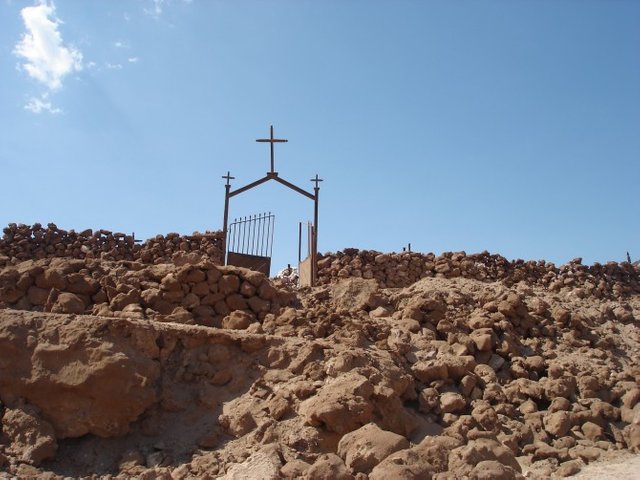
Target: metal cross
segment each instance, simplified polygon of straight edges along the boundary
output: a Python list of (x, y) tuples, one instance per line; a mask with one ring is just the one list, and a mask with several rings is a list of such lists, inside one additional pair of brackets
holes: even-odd
[(275, 139), (274, 136), (273, 130), (273, 126), (270, 126), (270, 138), (268, 139), (257, 139), (256, 142), (266, 142), (270, 143), (271, 163), (271, 170), (272, 174), (275, 170), (274, 169), (274, 143), (281, 143), (288, 142), (288, 140), (284, 139)]
[(315, 189), (318, 189), (319, 187), (319, 182), (321, 182), (324, 180), (319, 178), (318, 174), (316, 174), (315, 178), (311, 179), (310, 181), (315, 183)]
[(230, 177), (230, 173), (228, 170), (227, 175), (221, 177), (224, 179), (226, 179), (226, 185), (229, 186), (230, 184), (230, 180), (235, 179), (235, 177), (231, 176)]

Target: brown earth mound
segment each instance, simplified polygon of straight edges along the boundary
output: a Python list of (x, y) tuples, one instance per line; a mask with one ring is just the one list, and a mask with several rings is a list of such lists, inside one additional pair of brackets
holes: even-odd
[[(103, 476), (179, 479), (187, 478), (480, 479), (545, 478), (575, 474), (586, 464), (627, 452), (640, 452), (640, 359), (638, 271), (623, 265), (619, 277), (576, 267), (547, 283), (512, 276), (473, 278), (439, 267), (403, 288), (388, 288), (375, 275), (326, 275), (324, 286), (290, 292), (255, 272), (206, 262), (184, 265), (100, 261), (96, 259), (43, 259), (12, 263), (0, 271), (0, 477), (43, 477), (51, 478)], [(337, 269), (336, 256), (323, 267)], [(352, 253), (343, 268), (360, 258)]]

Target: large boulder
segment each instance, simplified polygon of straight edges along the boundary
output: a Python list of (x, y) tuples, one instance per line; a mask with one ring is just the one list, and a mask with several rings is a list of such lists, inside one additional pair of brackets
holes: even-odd
[(355, 372), (350, 372), (327, 382), (316, 395), (306, 400), (300, 404), (299, 413), (305, 419), (307, 423), (315, 427), (324, 426), (327, 430), (343, 434), (354, 430), (367, 423), (371, 420), (373, 412), (373, 405), (371, 399), (374, 388), (367, 378)]
[(49, 315), (45, 318), (36, 314), (14, 315), (0, 324), (0, 400), (11, 408), (21, 398), (38, 407), (54, 429), (58, 438), (79, 437), (89, 433), (104, 437), (119, 436), (128, 432), (129, 425), (157, 400), (154, 383), (159, 376), (159, 364), (134, 347), (129, 339), (120, 333), (109, 334), (109, 328), (118, 328), (104, 319)]
[(357, 472), (369, 473), (374, 467), (391, 454), (399, 450), (405, 449), (409, 447), (409, 443), (407, 439), (395, 433), (383, 430), (373, 423), (370, 423), (343, 436), (338, 445), (338, 455), (344, 460), (346, 465), (354, 471)]

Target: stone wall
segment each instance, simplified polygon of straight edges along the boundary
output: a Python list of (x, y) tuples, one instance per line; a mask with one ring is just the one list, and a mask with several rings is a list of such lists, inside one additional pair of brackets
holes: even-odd
[(257, 327), (267, 314), (276, 312), (291, 301), (291, 295), (277, 288), (261, 273), (241, 268), (218, 266), (209, 261), (181, 266), (170, 264), (146, 265), (142, 263), (125, 261), (115, 262), (55, 258), (22, 262), (14, 266), (5, 267), (0, 273), (0, 308), (51, 312), (55, 313), (90, 314), (102, 316), (125, 316), (129, 318), (151, 318), (156, 320), (230, 328), (248, 328), (252, 323)]
[(195, 233), (188, 236), (172, 233), (157, 236), (142, 243), (137, 242), (132, 235), (100, 229), (95, 231), (90, 229), (79, 232), (72, 230), (66, 231), (51, 223), (44, 227), (38, 223), (32, 226), (11, 223), (3, 231), (3, 236), (0, 240), (0, 266), (17, 263), (26, 260), (52, 258), (97, 259), (115, 261), (121, 260), (138, 261), (149, 264), (171, 262), (189, 257), (193, 260), (208, 259), (217, 264), (222, 264), (222, 232)]
[(500, 255), (493, 255), (487, 252), (468, 255), (464, 252), (446, 252), (439, 256), (432, 253), (425, 254), (414, 252), (408, 252), (385, 254), (374, 251), (347, 249), (341, 252), (327, 254), (320, 257), (318, 267), (318, 284), (331, 284), (340, 278), (359, 277), (367, 279), (375, 279), (382, 288), (399, 288), (408, 286), (425, 277), (436, 277), (451, 278), (460, 277), (488, 281), (502, 281), (509, 285), (522, 281), (532, 285), (544, 286), (555, 292), (568, 287), (578, 296), (594, 295), (598, 297), (610, 295), (620, 295), (640, 292), (640, 269), (636, 266), (626, 263), (610, 262), (606, 264), (582, 265), (581, 259), (575, 259), (567, 264), (557, 267), (552, 263), (543, 261), (508, 260)]

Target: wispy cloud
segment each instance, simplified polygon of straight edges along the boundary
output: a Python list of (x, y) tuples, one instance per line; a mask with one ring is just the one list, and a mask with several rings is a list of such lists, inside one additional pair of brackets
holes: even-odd
[[(165, 7), (172, 3), (175, 3), (174, 0), (150, 0), (150, 4), (148, 8), (144, 8), (144, 13), (153, 17), (157, 19), (161, 16), (163, 12)], [(193, 0), (179, 0), (185, 4), (191, 4)]]
[(152, 0), (152, 3), (151, 8), (145, 8), (144, 11), (147, 14), (155, 18), (159, 18), (162, 13), (165, 2), (165, 0)]
[(82, 54), (78, 49), (63, 42), (59, 29), (61, 22), (55, 15), (55, 5), (51, 3), (40, 3), (39, 5), (26, 7), (21, 10), (21, 14), (26, 30), (22, 38), (16, 45), (13, 53), (25, 61), (20, 65), (29, 75), (50, 90), (56, 90), (61, 87), (63, 78), (72, 72), (82, 70)]
[(119, 70), (123, 68), (122, 64), (118, 64), (106, 63), (106, 68), (112, 70)]
[(44, 111), (53, 114), (58, 114), (63, 113), (61, 109), (53, 106), (49, 100), (47, 94), (43, 94), (42, 98), (35, 97), (31, 97), (25, 105), (24, 108), (27, 110), (37, 114)]
[(118, 41), (114, 42), (114, 47), (122, 49), (129, 49), (130, 47), (129, 43), (125, 41)]
[(138, 57), (130, 57), (129, 59), (128, 57), (128, 62), (131, 63), (136, 63), (140, 60), (139, 59)]

